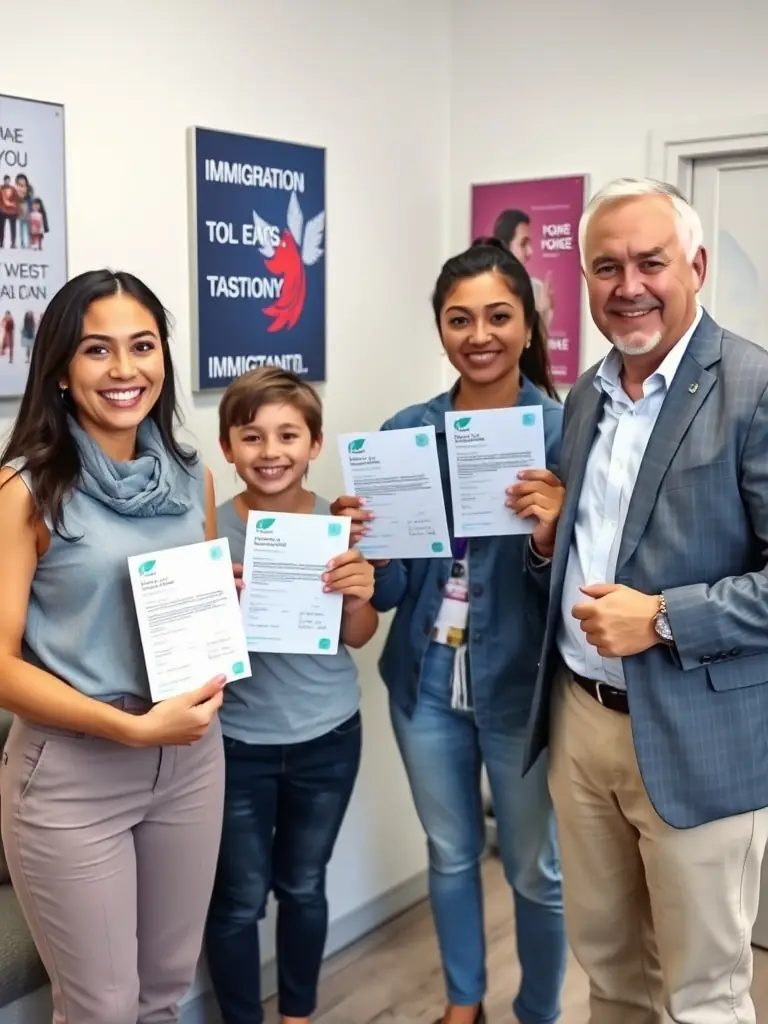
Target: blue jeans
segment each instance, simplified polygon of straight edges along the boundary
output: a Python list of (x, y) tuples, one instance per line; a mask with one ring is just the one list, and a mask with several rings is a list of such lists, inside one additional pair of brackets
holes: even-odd
[(216, 878), (208, 919), (206, 943), (210, 975), (225, 1024), (259, 1024), (263, 1019), (260, 985), (259, 921), (263, 919), (270, 890), (278, 901), (276, 944), (278, 976), (278, 1010), (284, 1016), (309, 1017), (316, 1008), (317, 986), (327, 934), (328, 908), (325, 889), (326, 871), (353, 789), (361, 756), (361, 720), (358, 712), (344, 724), (316, 740), (290, 745), (252, 745), (225, 737), (226, 786), (223, 831)]
[(522, 1024), (550, 1024), (558, 1019), (566, 958), (560, 867), (553, 810), (548, 789), (546, 757), (542, 756), (525, 778), (521, 778), (525, 730), (479, 729), (471, 712), (454, 711), (450, 705), (452, 649), (433, 643), (424, 661), (417, 707), (410, 719), (391, 702), (391, 718), (418, 814), (428, 840), (430, 898), (449, 999), (454, 1005), (475, 1005), (484, 998), (486, 989), (485, 946), (480, 862), (486, 841), (481, 788), (481, 768), (485, 764), (496, 818), (500, 853), (507, 881), (513, 889), (518, 953), (523, 979), (512, 1009)]

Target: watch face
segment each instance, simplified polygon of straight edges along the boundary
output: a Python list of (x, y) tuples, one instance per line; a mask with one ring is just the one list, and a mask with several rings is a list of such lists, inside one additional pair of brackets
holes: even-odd
[(673, 638), (671, 628), (668, 620), (666, 616), (660, 613), (655, 620), (655, 631), (662, 639), (668, 642), (671, 642)]

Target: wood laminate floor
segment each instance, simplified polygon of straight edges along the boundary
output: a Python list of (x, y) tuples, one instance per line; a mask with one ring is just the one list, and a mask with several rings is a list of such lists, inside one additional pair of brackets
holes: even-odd
[[(328, 961), (325, 967), (316, 1024), (431, 1024), (443, 1009), (443, 985), (430, 913), (427, 904), (420, 904)], [(512, 901), (497, 858), (489, 858), (484, 867), (488, 953), (489, 991), (487, 1005), (489, 1024), (512, 1024), (511, 1000), (519, 981), (512, 914)], [(588, 1024), (587, 987), (585, 976), (571, 956), (564, 990), (562, 1024)], [(753, 993), (757, 1009), (758, 1024), (768, 1024), (768, 952), (756, 949)], [(277, 1019), (274, 1001), (269, 1002), (265, 1024), (273, 1024)]]

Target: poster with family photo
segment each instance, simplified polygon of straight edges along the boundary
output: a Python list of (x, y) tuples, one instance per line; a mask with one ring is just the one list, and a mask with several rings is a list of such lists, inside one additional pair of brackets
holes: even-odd
[(67, 252), (65, 190), (64, 110), (61, 105), (0, 95), (0, 399), (23, 394), (36, 334), (42, 314), (49, 300), (67, 279)]

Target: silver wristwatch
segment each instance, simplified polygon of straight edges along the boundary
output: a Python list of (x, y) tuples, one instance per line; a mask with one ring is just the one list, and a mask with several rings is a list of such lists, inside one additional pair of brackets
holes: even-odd
[(672, 631), (668, 615), (665, 597), (661, 595), (659, 601), (659, 609), (654, 619), (654, 628), (657, 635), (663, 643), (669, 646), (673, 646), (674, 642)]

